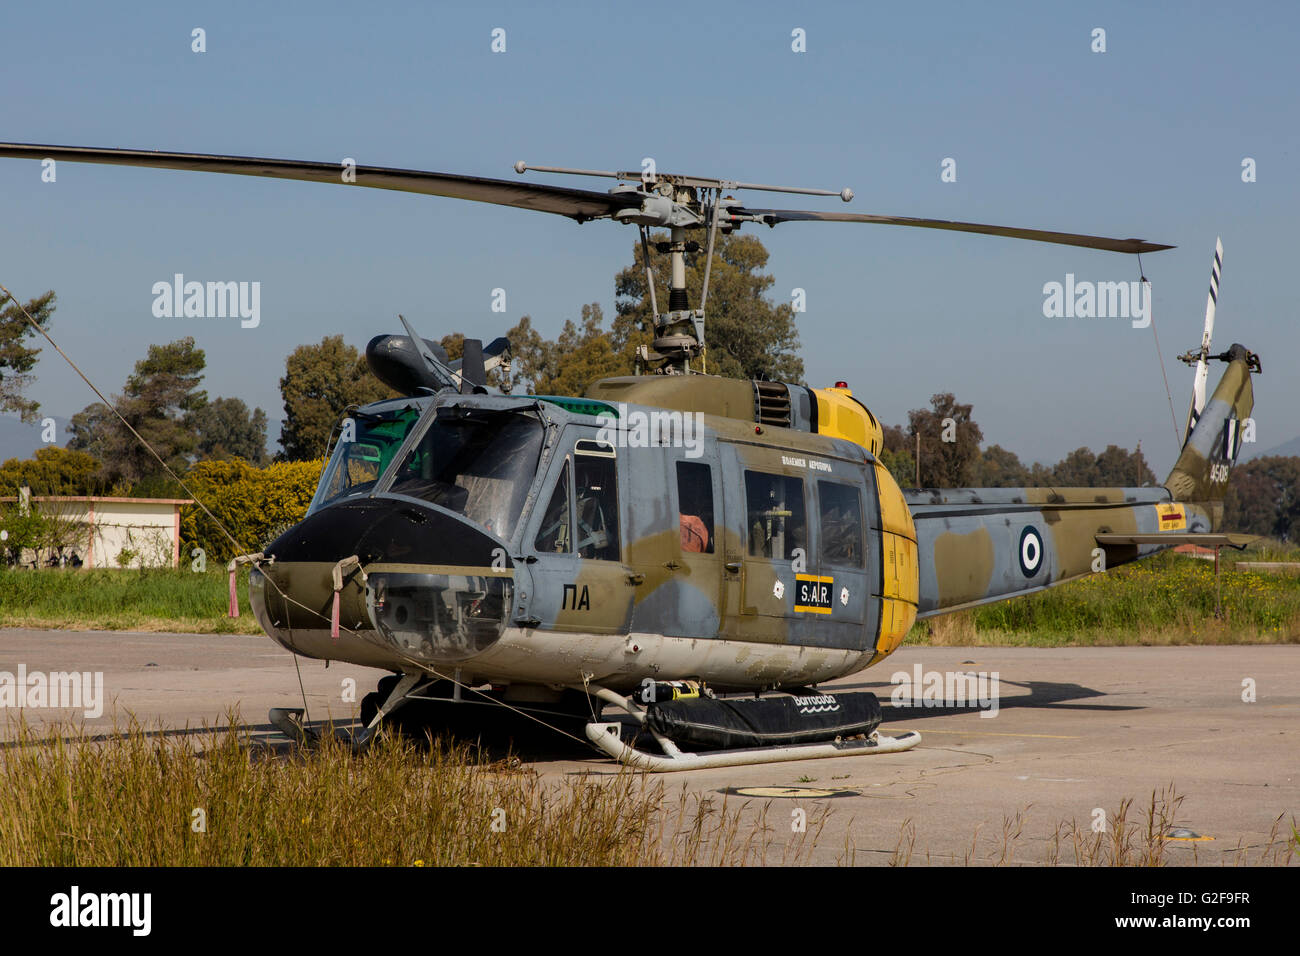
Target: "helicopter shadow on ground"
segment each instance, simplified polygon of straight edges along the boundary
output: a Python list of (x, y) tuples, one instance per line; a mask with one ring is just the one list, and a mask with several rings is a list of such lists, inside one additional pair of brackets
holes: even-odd
[[(581, 722), (576, 721), (563, 728), (554, 728), (501, 713), (491, 720), (435, 727), (421, 726), (400, 728), (420, 745), (437, 736), (453, 742), (469, 744), (476, 760), (495, 762), (517, 759), (532, 764), (580, 761), (584, 763), (595, 762), (598, 766), (580, 772), (616, 768), (616, 764), (582, 738)], [(1139, 705), (1102, 704), (1098, 699), (1107, 697), (1107, 693), (1075, 683), (999, 680), (999, 710), (1018, 708), (1119, 712), (1144, 709)], [(830, 692), (871, 691), (881, 700), (883, 715), (882, 727), (887, 723), (984, 712), (978, 704), (958, 706), (896, 706), (890, 698), (897, 685), (883, 681), (835, 685)], [(298, 744), (270, 733), (260, 743), (272, 754), (292, 754)], [(637, 737), (636, 727), (629, 716), (607, 712), (598, 717), (603, 722), (619, 722), (625, 725), (624, 741)], [(350, 738), (361, 733), (361, 724), (335, 724), (335, 733)], [(315, 732), (328, 732), (326, 720), (307, 724)], [(1009, 686), (1029, 691), (1006, 697), (1001, 691)], [(641, 742), (655, 749), (648, 739)]]
[[(1028, 689), (1029, 693), (1006, 696), (999, 689), (997, 709), (1030, 708), (1060, 710), (1106, 711), (1127, 711), (1145, 709), (1139, 705), (1104, 704), (1090, 702), (1098, 698), (1105, 698), (1107, 693), (1078, 684), (1043, 681), (1014, 681), (999, 679), (999, 687), (1014, 687)], [(891, 697), (900, 685), (888, 682), (866, 682), (834, 686), (833, 691), (871, 691), (881, 700), (884, 722), (949, 716), (982, 712), (987, 710), (977, 704), (949, 705), (941, 701), (930, 705), (891, 703)]]
[[(492, 719), (475, 722), (465, 720), (439, 725), (421, 722), (410, 722), (388, 727), (422, 750), (434, 744), (467, 747), (471, 758), (477, 762), (494, 764), (521, 761), (540, 763), (591, 759), (600, 753), (580, 736), (580, 725), (556, 729), (529, 722), (511, 720), (508, 715), (493, 715)], [(357, 721), (333, 722), (322, 720), (303, 723), (310, 739), (304, 744), (289, 738), (272, 726), (260, 728), (270, 732), (256, 736), (249, 744), (264, 756), (283, 758), (292, 755), (301, 748), (318, 746), (320, 738), (331, 733), (362, 756), (375, 740), (367, 741), (364, 725)]]
[[(420, 747), (435, 739), (469, 746), (474, 759), (491, 763), (516, 760), (542, 764), (569, 761), (613, 763), (583, 738), (582, 721), (570, 721), (560, 728), (512, 717), (510, 713), (494, 714), (492, 719), (483, 720), (484, 712), (476, 708), (478, 720), (451, 723), (436, 727), (425, 724), (397, 728)], [(1074, 683), (1000, 680), (999, 685), (1027, 689), (1028, 693), (1005, 696), (999, 693), (998, 710), (1017, 708), (1096, 711), (1127, 711), (1144, 709), (1140, 706), (1097, 703), (1106, 693)], [(871, 691), (881, 700), (884, 723), (984, 712), (978, 704), (958, 706), (900, 706), (890, 702), (897, 685), (886, 681), (835, 685), (831, 692)], [(263, 759), (286, 759), (299, 752), (305, 745), (286, 736), (272, 724), (239, 724), (236, 729), (245, 736), (249, 751)], [(321, 720), (304, 722), (309, 738), (305, 747), (316, 746), (321, 737), (332, 733), (350, 747), (360, 743), (364, 728), (358, 720)], [(232, 725), (218, 724), (213, 726), (142, 730), (144, 737), (154, 739), (190, 737), (223, 739)], [(625, 715), (609, 713), (599, 715), (600, 721), (625, 723), (625, 740), (635, 736), (636, 729)], [(103, 743), (118, 735), (111, 731), (80, 737), (84, 742)], [(26, 745), (18, 740), (0, 741), (0, 749)], [(66, 745), (78, 738), (59, 734)], [(358, 753), (364, 753), (364, 746), (356, 746)]]
[[(82, 732), (60, 732), (57, 727), (30, 727), (31, 737), (0, 740), (0, 750), (47, 744), (58, 741), (65, 745), (72, 745), (80, 743), (96, 744), (119, 740), (137, 731), (145, 740), (160, 740), (176, 738), (201, 738), (215, 736), (222, 739), (233, 729), (254, 739), (278, 732), (272, 724), (253, 725), (243, 724), (232, 725), (228, 723), (197, 727), (150, 729), (127, 727), (97, 732), (87, 729)], [(315, 722), (323, 726), (327, 721)]]

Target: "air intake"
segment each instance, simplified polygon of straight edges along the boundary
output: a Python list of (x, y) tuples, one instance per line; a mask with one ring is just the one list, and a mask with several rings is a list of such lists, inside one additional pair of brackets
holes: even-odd
[(755, 421), (763, 424), (791, 428), (791, 401), (788, 387), (785, 383), (753, 380), (755, 395)]

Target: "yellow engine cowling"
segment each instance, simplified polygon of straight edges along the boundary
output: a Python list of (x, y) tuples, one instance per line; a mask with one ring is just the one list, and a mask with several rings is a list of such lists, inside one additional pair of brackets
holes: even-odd
[[(918, 551), (916, 534), (912, 516), (900, 489), (890, 472), (877, 459), (874, 464), (880, 503), (883, 577), (881, 621), (871, 665), (892, 653), (902, 642), (916, 618), (919, 586)], [(817, 433), (856, 442), (878, 457), (883, 447), (883, 431), (879, 423), (866, 407), (853, 397), (850, 389), (841, 382), (832, 388), (813, 389), (817, 399)]]
[[(880, 494), (880, 560), (884, 570), (880, 601), (880, 629), (871, 663), (887, 657), (896, 650), (917, 618), (917, 595), (919, 587), (917, 559), (917, 529), (898, 484), (878, 458), (875, 463), (877, 488)], [(884, 432), (876, 418), (842, 381), (832, 389), (813, 389), (816, 399), (816, 432), (855, 442), (877, 456), (884, 447)]]
[(874, 455), (878, 455), (883, 448), (883, 432), (879, 423), (866, 407), (852, 396), (852, 391), (842, 384), (831, 388), (813, 389), (817, 402), (817, 433), (852, 441), (867, 448)]

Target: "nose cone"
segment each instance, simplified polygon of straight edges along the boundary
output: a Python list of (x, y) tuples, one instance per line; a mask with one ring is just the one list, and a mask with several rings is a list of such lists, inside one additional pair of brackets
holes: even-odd
[(378, 496), (346, 500), (319, 510), (285, 532), (262, 551), (268, 556), (274, 556), (277, 564), (289, 562), (324, 562), (330, 565), (355, 553), (365, 568), (376, 562), (491, 567), (494, 557), (510, 566), (505, 544), (463, 517), (443, 508), (397, 497)]
[[(250, 597), (257, 618), (269, 635), (288, 647), (311, 656), (375, 663), (375, 651), (389, 647), (389, 664), (411, 657), (430, 663), (459, 661), (485, 650), (500, 637), (512, 605), (513, 566), (504, 543), (462, 517), (447, 510), (401, 498), (378, 496), (345, 501), (315, 512), (262, 550), (275, 561), (263, 565), (251, 578)], [(333, 570), (338, 560), (356, 554), (365, 573), (347, 573), (339, 598), (339, 623), (350, 632), (366, 632), (368, 648), (352, 650), (328, 639), (334, 594)]]

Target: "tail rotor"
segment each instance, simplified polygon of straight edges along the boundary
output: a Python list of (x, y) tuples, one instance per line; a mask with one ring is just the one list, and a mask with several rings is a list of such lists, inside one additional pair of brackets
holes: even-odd
[(1216, 238), (1216, 245), (1206, 309), (1203, 337), (1199, 350), (1191, 350), (1178, 358), (1182, 361), (1195, 367), (1193, 392), (1183, 439), (1184, 445), (1190, 437), (1204, 409), (1206, 398), (1206, 388), (1211, 345), (1221, 274), (1223, 251), (1221, 239)]

